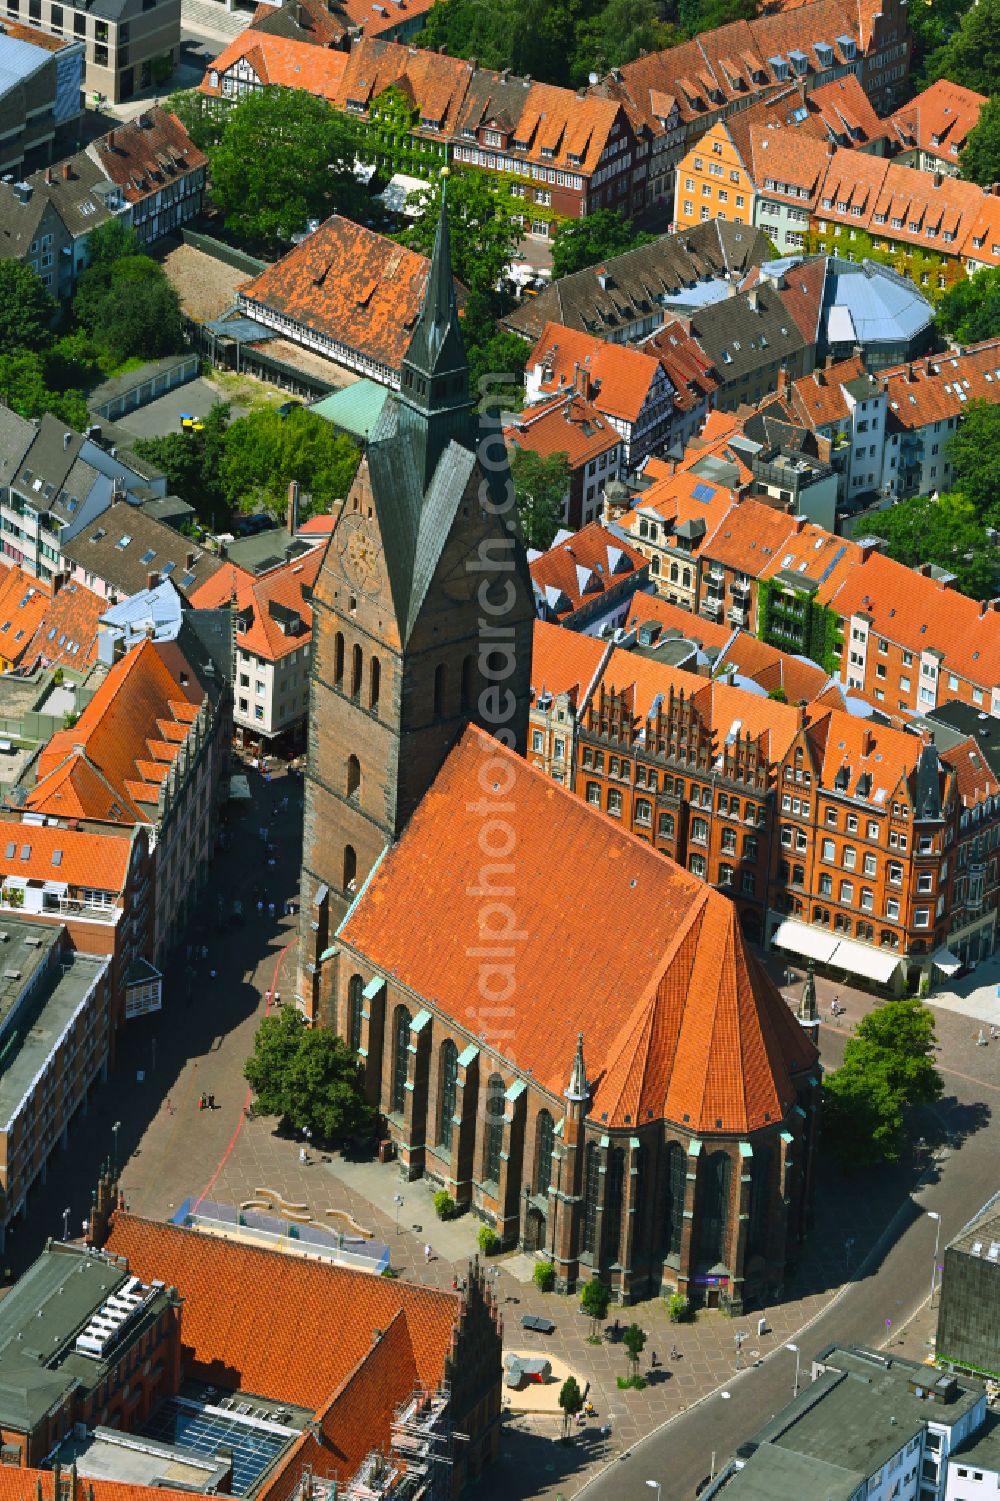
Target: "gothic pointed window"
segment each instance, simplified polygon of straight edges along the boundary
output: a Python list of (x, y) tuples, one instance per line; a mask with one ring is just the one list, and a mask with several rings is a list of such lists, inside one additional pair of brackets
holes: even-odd
[(373, 656), (370, 665), (369, 707), (373, 713), (377, 713), (379, 705), (381, 668), (379, 658)]
[(683, 1147), (675, 1141), (667, 1149), (664, 1176), (665, 1193), (664, 1197), (662, 1249), (667, 1256), (677, 1256), (680, 1252), (682, 1239), (687, 1167), (687, 1158)]
[(699, 1217), (699, 1260), (709, 1266), (725, 1262), (729, 1209), (729, 1193), (731, 1166), (728, 1154), (720, 1151), (710, 1155), (704, 1163), (701, 1171)]
[(582, 1250), (593, 1256), (596, 1242), (596, 1228), (600, 1191), (600, 1166), (599, 1149), (595, 1142), (589, 1142), (586, 1149), (584, 1168), (584, 1206)]
[(552, 1115), (544, 1108), (538, 1115), (536, 1127), (536, 1160), (535, 1193), (540, 1196), (546, 1196), (552, 1183), (552, 1168), (554, 1144), (554, 1124)]
[(621, 1248), (625, 1155), (623, 1147), (616, 1147), (609, 1152), (606, 1179), (605, 1212), (604, 1221), (605, 1258), (613, 1263), (619, 1260)]
[(335, 639), (334, 681), (337, 686), (342, 686), (344, 673), (345, 649), (345, 642), (343, 632), (337, 631)]
[(356, 886), (357, 866), (357, 858), (355, 848), (349, 844), (344, 847), (343, 865), (343, 891), (353, 892)]
[(363, 999), (364, 982), (362, 975), (354, 974), (350, 980), (348, 990), (348, 1047), (355, 1052), (360, 1050), (362, 1035)]
[(348, 798), (357, 798), (360, 790), (361, 778), (360, 760), (353, 754), (348, 757), (347, 764), (346, 787)]
[(390, 1109), (397, 1114), (402, 1114), (405, 1106), (411, 1020), (410, 1014), (406, 1006), (398, 1006), (394, 1014), (394, 1049), (393, 1056)]
[(453, 1121), (457, 1097), (458, 1051), (454, 1042), (448, 1039), (442, 1045), (440, 1059), (441, 1093), (438, 1129), (438, 1144), (447, 1151), (451, 1150), (453, 1134)]
[(485, 1109), (484, 1180), (499, 1183), (503, 1141), (505, 1106), (505, 1087), (501, 1075), (494, 1073), (489, 1077)]
[(360, 645), (355, 645), (352, 650), (351, 695), (356, 698), (360, 695), (363, 669), (363, 652)]

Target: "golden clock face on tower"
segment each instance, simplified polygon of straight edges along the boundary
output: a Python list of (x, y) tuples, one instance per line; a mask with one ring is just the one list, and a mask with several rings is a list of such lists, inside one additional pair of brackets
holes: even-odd
[(359, 590), (367, 593), (378, 589), (378, 550), (375, 542), (358, 517), (347, 517), (341, 525), (339, 540), (340, 556), (346, 575)]

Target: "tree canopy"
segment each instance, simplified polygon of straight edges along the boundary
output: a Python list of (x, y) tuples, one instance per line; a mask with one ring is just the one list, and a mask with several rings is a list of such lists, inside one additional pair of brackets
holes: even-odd
[(912, 1106), (932, 1104), (943, 1092), (943, 1082), (932, 1061), (935, 1038), (933, 1013), (913, 998), (887, 1001), (863, 1018), (845, 1046), (843, 1065), (824, 1078), (823, 1133), (834, 1155), (844, 1167), (853, 1168), (898, 1160), (904, 1144), (906, 1110)]
[(203, 420), (203, 428), (137, 440), (134, 445), (136, 454), (154, 464), (165, 476), (169, 490), (194, 507), (200, 521), (213, 531), (219, 530), (223, 507), (227, 505), (221, 483), (221, 469), (226, 431), (231, 410), (227, 403), (216, 403)]
[(1000, 99), (989, 99), (982, 110), (978, 122), (969, 135), (959, 157), (960, 174), (965, 179), (988, 189), (995, 182), (1000, 181)]
[[(474, 170), (450, 169), (447, 184), (448, 219), (452, 265), (455, 276), (470, 291), (492, 301), (505, 278), (519, 242), (521, 231), (514, 221), (509, 201), (503, 193), (491, 187), (485, 174)], [(432, 251), (439, 218), (443, 177), (437, 176), (433, 182), (410, 195), (410, 201), (419, 211), (419, 215), (398, 238), (410, 248), (429, 257)]]
[[(990, 97), (1000, 91), (1000, 0), (977, 0), (976, 5), (956, 7), (948, 3), (953, 18), (941, 22), (945, 38), (927, 59), (925, 66), (925, 81), (944, 78)], [(958, 26), (948, 34), (947, 26), (958, 20)]]
[(983, 399), (967, 403), (962, 421), (949, 441), (946, 451), (954, 470), (953, 487), (970, 502), (979, 520), (997, 528), (1000, 523), (1000, 407)]
[(269, 87), (253, 93), (228, 112), (220, 140), (205, 143), (211, 171), (212, 197), (223, 213), (227, 230), (240, 238), (272, 247), (303, 230), (311, 217), (322, 220), (339, 211), (358, 218), (368, 195), (354, 175), (355, 131), (352, 122), (325, 101), (303, 90)]
[(937, 323), (942, 332), (960, 344), (972, 343), (1000, 336), (1000, 267), (982, 269), (971, 277), (961, 277), (940, 297), (936, 312)]
[(166, 101), (165, 108), (176, 115), (196, 145), (206, 153), (220, 142), (227, 120), (227, 112), (210, 96), (201, 93), (198, 88), (173, 93)]
[(0, 263), (0, 350), (8, 352), (15, 348), (36, 351), (43, 349), (52, 340), (52, 324), (57, 306), (36, 271), (14, 259), (2, 259)]
[(274, 1115), (297, 1130), (306, 1130), (323, 1141), (337, 1141), (369, 1127), (373, 1117), (372, 1107), (363, 1099), (359, 1088), (357, 1060), (341, 1038), (324, 1028), (308, 1028), (297, 1009), (288, 1007), (263, 1019), (255, 1038), (253, 1054), (246, 1060), (243, 1073), (251, 1086), (259, 1109), (265, 1114)]
[(581, 1288), (581, 1310), (590, 1317), (592, 1334), (596, 1334), (598, 1325), (607, 1315), (610, 1298), (610, 1288), (597, 1277), (593, 1277)]
[(518, 513), (526, 546), (543, 552), (550, 547), (562, 521), (565, 502), (569, 492), (570, 480), (568, 457), (564, 451), (543, 458), (532, 450), (513, 447), (510, 465)]
[(73, 312), (79, 323), (107, 353), (113, 366), (130, 358), (155, 359), (177, 352), (183, 347), (183, 330), (177, 294), (158, 263), (144, 255), (125, 255), (112, 261), (103, 260), (85, 270), (79, 278), (73, 301)]
[(601, 209), (578, 220), (566, 220), (557, 225), (552, 244), (552, 276), (558, 278), (568, 275), (655, 239), (655, 235), (634, 229), (629, 221), (613, 210)]
[(353, 478), (360, 456), (356, 444), (324, 419), (300, 406), (283, 416), (276, 409), (260, 407), (233, 422), (226, 430), (221, 443), (222, 454), (217, 473), (222, 495), (234, 510), (255, 510), (262, 507), (283, 515), (288, 484), (293, 478), (310, 497), (314, 510), (328, 511), (334, 500), (343, 498)]
[(929, 562), (955, 573), (960, 591), (978, 599), (993, 598), (1000, 575), (1000, 552), (988, 536), (986, 527), (978, 517), (975, 506), (963, 495), (956, 492), (935, 497), (916, 496), (901, 500), (887, 509), (873, 513), (865, 525), (866, 533), (886, 539), (888, 556), (909, 567)]
[(583, 1393), (575, 1377), (571, 1375), (565, 1379), (560, 1390), (558, 1401), (563, 1413), (563, 1432), (566, 1436), (570, 1431), (573, 1419), (583, 1409), (584, 1403)]

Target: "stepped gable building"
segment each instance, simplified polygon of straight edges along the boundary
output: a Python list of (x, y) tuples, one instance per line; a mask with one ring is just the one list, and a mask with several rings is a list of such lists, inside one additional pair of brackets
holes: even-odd
[[(744, 946), (735, 904), (469, 725), (395, 847), (382, 860), (336, 935), (336, 975), (327, 1018), (362, 1057), (367, 1095), (385, 1113), (405, 1177), (429, 1176), (495, 1226), (503, 1241), (552, 1256), (559, 1286), (569, 1289), (599, 1272), (622, 1301), (675, 1287), (693, 1298), (740, 1309), (780, 1287), (808, 1217), (819, 1083), (816, 1054), (781, 997)], [(579, 873), (585, 866), (602, 896), (598, 903), (580, 904)], [(504, 830), (506, 860), (484, 852)]]
[(334, 529), (313, 593), (313, 667), (305, 812), (299, 1000), (311, 1018), (320, 1011), (321, 963), (336, 924), (384, 851), (399, 835), (470, 717), (485, 724), (522, 752), (526, 743), (534, 598), (523, 547), (506, 525), (508, 468), (500, 425), (475, 424), (451, 270), (445, 195), (422, 307), (402, 363), (400, 397), (386, 402)]

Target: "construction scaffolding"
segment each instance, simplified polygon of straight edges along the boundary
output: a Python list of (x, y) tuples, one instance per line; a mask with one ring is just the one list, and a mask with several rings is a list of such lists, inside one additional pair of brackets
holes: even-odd
[(390, 1451), (388, 1456), (372, 1451), (343, 1490), (342, 1501), (420, 1501), (439, 1501), (450, 1492), (450, 1437), (448, 1421), (450, 1386), (445, 1383), (434, 1391), (418, 1386), (395, 1411), (390, 1430)]

